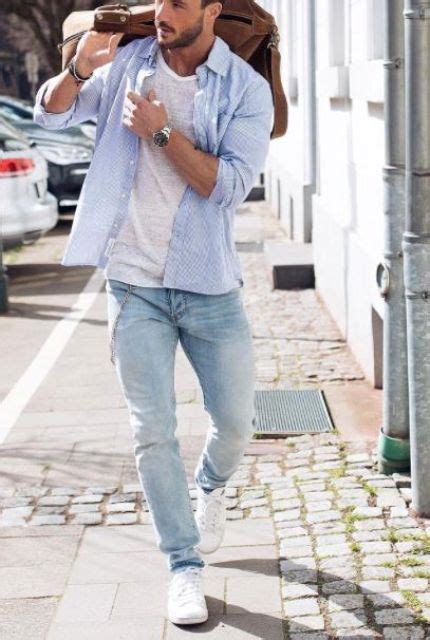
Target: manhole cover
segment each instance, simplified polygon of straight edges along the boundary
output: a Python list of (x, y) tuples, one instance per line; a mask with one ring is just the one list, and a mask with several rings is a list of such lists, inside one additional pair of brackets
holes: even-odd
[(322, 390), (293, 390), (277, 389), (275, 390), (256, 390), (255, 395), (255, 402), (257, 417), (257, 427), (255, 433), (281, 436), (291, 434), (315, 433), (328, 432), (335, 428), (333, 423)]

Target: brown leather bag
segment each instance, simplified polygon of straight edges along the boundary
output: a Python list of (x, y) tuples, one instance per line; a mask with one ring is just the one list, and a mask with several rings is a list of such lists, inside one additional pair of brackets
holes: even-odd
[[(231, 50), (245, 60), (268, 81), (271, 87), (274, 103), (274, 123), (271, 135), (271, 139), (281, 137), (286, 133), (288, 124), (288, 104), (282, 85), (280, 68), (279, 33), (274, 17), (262, 8), (253, 0), (226, 0), (222, 12), (215, 22), (215, 33), (227, 42)], [(75, 53), (79, 39), (89, 30), (125, 33), (118, 46), (123, 46), (131, 40), (157, 34), (154, 23), (155, 11), (155, 4), (130, 7), (124, 4), (102, 5), (93, 11), (72, 12), (63, 23), (63, 42), (57, 46), (62, 54), (63, 70)]]

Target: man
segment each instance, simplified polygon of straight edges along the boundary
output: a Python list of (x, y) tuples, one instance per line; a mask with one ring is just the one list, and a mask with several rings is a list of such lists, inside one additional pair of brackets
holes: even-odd
[[(72, 66), (41, 86), (37, 93), (34, 120), (45, 127), (57, 129), (98, 116), (94, 157), (84, 183), (62, 265), (88, 264), (105, 268), (111, 355), (129, 409), (137, 471), (149, 506), (159, 549), (167, 555), (171, 576), (168, 601), (168, 617), (174, 623), (193, 624), (207, 620), (208, 614), (202, 584), (203, 553), (215, 552), (223, 539), (225, 519), (225, 485), (238, 466), (255, 427), (254, 400), (254, 364), (251, 334), (242, 299), (243, 278), (233, 239), (234, 210), (245, 200), (262, 169), (268, 151), (273, 114), (273, 103), (269, 83), (214, 34), (214, 25), (224, 2), (212, 0), (159, 0), (155, 3), (157, 36), (136, 40), (118, 49), (121, 36), (88, 32), (80, 41)], [(178, 339), (198, 376), (211, 424), (195, 474), (198, 497), (196, 515), (192, 511), (185, 471), (176, 434), (174, 362)]]

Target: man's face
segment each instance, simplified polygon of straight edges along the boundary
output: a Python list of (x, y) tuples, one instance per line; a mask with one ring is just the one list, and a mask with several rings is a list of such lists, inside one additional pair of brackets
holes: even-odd
[(156, 0), (155, 5), (155, 25), (157, 28), (157, 37), (159, 46), (168, 49), (186, 47), (192, 44), (200, 35), (205, 27), (205, 10), (201, 8), (201, 0)]

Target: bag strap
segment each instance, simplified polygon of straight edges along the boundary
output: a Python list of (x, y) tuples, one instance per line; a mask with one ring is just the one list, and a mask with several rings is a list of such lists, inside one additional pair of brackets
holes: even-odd
[(271, 67), (272, 82), (271, 86), (274, 105), (275, 120), (273, 126), (271, 134), (271, 139), (282, 137), (286, 133), (288, 125), (288, 103), (282, 87), (281, 72), (281, 57), (278, 48), (274, 46), (269, 46), (269, 63)]

